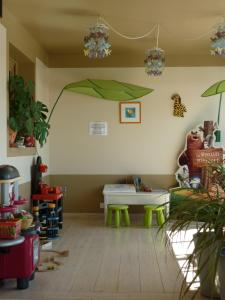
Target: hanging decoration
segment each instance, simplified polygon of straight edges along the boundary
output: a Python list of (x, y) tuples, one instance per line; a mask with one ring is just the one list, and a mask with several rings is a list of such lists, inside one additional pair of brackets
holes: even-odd
[[(145, 38), (151, 35), (154, 30), (158, 27), (157, 34), (157, 40), (156, 47), (146, 50), (146, 57), (144, 61), (146, 73), (153, 76), (160, 76), (165, 68), (165, 54), (164, 50), (158, 47), (159, 33), (159, 25), (155, 24), (149, 31), (144, 34), (140, 36), (132, 36), (126, 35), (121, 33), (110, 24), (103, 18), (99, 16), (97, 23), (89, 28), (89, 35), (85, 36), (84, 41), (84, 55), (90, 58), (104, 58), (110, 55), (112, 51), (111, 49), (111, 45), (108, 40), (109, 36), (108, 32), (110, 28), (114, 33), (123, 38), (130, 40), (136, 40)], [(211, 48), (212, 46), (211, 55), (219, 55), (225, 58), (225, 18), (224, 22), (219, 25), (213, 37), (211, 37)], [(204, 33), (199, 36), (193, 38), (183, 39), (186, 40), (198, 40), (204, 37), (209, 34), (212, 30)]]
[[(135, 40), (142, 39), (148, 36), (155, 30), (157, 26), (156, 24), (147, 32), (143, 35), (139, 36), (130, 36), (123, 34), (118, 31), (110, 24), (103, 18), (99, 16), (98, 19), (97, 24), (89, 28), (89, 35), (84, 37), (84, 55), (90, 58), (102, 58), (106, 57), (111, 54), (112, 50), (111, 49), (111, 45), (108, 41), (108, 36), (109, 38), (108, 32), (109, 28), (116, 34), (121, 37), (130, 40)], [(157, 51), (161, 50), (162, 51), (161, 49), (157, 49)], [(157, 69), (158, 71), (159, 69), (159, 65)]]
[(211, 46), (212, 50), (211, 51), (211, 55), (217, 55), (221, 56), (225, 58), (225, 18), (223, 22), (223, 23), (220, 24), (215, 32), (213, 37), (211, 37)]
[(89, 30), (90, 32), (88, 36), (85, 36), (84, 41), (84, 55), (89, 57), (90, 58), (101, 58), (99, 59), (109, 56), (111, 53), (111, 45), (108, 41), (108, 28), (105, 24), (96, 22), (98, 23), (94, 26), (90, 27)]
[(144, 60), (145, 66), (145, 70), (148, 75), (159, 76), (161, 75), (164, 69), (165, 65), (165, 55), (164, 50), (163, 50), (158, 47), (159, 33), (159, 26), (158, 24), (157, 37), (157, 43), (155, 48), (149, 49), (147, 50), (146, 55), (146, 59)]
[(144, 60), (145, 64), (145, 68), (146, 72), (148, 75), (159, 76), (161, 75), (164, 69), (165, 65), (165, 55), (163, 50), (159, 48), (151, 48), (153, 49), (148, 49), (146, 53), (146, 59)]

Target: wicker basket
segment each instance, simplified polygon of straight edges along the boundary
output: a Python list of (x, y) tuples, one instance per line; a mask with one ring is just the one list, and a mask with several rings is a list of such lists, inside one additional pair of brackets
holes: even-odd
[(29, 228), (31, 225), (33, 221), (33, 217), (28, 217), (30, 218), (22, 219), (21, 220), (21, 230), (25, 230)]
[(17, 219), (13, 219), (9, 220), (5, 219), (0, 219), (0, 239), (13, 239), (17, 238), (21, 231), (21, 220)]

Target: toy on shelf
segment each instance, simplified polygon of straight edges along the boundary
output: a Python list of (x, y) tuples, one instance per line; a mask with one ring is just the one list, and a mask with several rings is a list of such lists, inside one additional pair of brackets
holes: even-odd
[(34, 229), (30, 226), (32, 222), (32, 216), (28, 213), (20, 209), (19, 207), (27, 203), (27, 199), (22, 199), (19, 195), (19, 187), (18, 182), (20, 178), (19, 172), (15, 167), (7, 165), (0, 165), (0, 184), (1, 188), (0, 207), (0, 280), (17, 278), (17, 289), (26, 289), (29, 285), (29, 281), (34, 278), (35, 270), (39, 260), (40, 247), (39, 246), (39, 237)]
[(32, 191), (33, 213), (35, 219), (39, 219), (40, 225), (40, 239), (45, 240), (49, 240), (54, 239), (59, 237), (59, 229), (61, 229), (63, 225), (63, 197), (62, 188), (59, 186), (52, 187), (42, 181), (42, 173), (47, 172), (47, 166), (43, 164), (40, 156), (38, 156), (36, 163), (33, 167), (32, 182)]

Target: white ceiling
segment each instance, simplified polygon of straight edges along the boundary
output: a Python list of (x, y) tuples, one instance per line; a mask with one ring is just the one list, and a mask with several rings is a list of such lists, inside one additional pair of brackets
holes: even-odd
[[(173, 57), (182, 56), (184, 60), (188, 57), (189, 62), (193, 56), (193, 62), (204, 57), (204, 61), (209, 59), (211, 66), (214, 60), (218, 64), (224, 65), (225, 59), (212, 57), (210, 55), (210, 37), (214, 26), (224, 19), (222, 17), (225, 13), (225, 0), (151, 0), (58, 0), (6, 0), (2, 3), (19, 20), (44, 48), (51, 55), (66, 55), (70, 54), (82, 55), (83, 45), (83, 38), (88, 32), (88, 28), (97, 21), (97, 17), (101, 16), (105, 19), (115, 28), (121, 33), (132, 36), (138, 36), (142, 35), (148, 31), (156, 24), (160, 25), (159, 47), (164, 49), (167, 55)], [(127, 55), (133, 57), (141, 57), (144, 59), (145, 51), (149, 48), (154, 47), (156, 42), (155, 35), (138, 40), (128, 40), (118, 36), (114, 32), (110, 31), (110, 41), (112, 45), (112, 56)]]

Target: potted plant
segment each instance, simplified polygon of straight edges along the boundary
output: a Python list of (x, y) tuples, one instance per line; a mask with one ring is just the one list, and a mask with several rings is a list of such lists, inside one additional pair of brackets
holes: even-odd
[[(184, 200), (179, 202), (171, 209), (170, 213), (161, 229), (167, 227), (169, 224), (169, 238), (172, 238), (181, 232), (185, 232), (194, 225), (196, 229), (196, 233), (192, 240), (195, 246), (193, 251), (187, 258), (185, 263), (186, 273), (181, 289), (180, 298), (181, 299), (185, 296), (198, 277), (200, 277), (200, 287), (193, 295), (192, 299), (194, 299), (199, 289), (201, 294), (208, 297), (218, 298), (218, 293), (219, 285), (215, 283), (218, 276), (218, 271), (221, 260), (221, 251), (224, 258), (225, 233), (224, 229), (225, 223), (225, 204), (224, 200), (225, 196), (224, 190), (225, 186), (225, 169), (222, 163), (220, 164), (211, 164), (206, 168), (212, 183), (207, 189), (202, 188), (192, 192), (195, 194), (189, 196)], [(187, 282), (188, 271), (192, 270), (197, 263), (196, 273), (189, 283), (185, 283)], [(222, 275), (221, 280), (223, 280), (224, 275)], [(225, 299), (223, 295), (220, 299)]]
[(20, 139), (20, 137), (25, 137), (25, 142), (27, 138), (31, 145), (32, 143), (32, 138), (28, 138), (28, 136), (32, 136), (35, 140), (39, 141), (39, 142), (42, 147), (46, 140), (50, 126), (47, 121), (47, 117), (48, 109), (46, 105), (40, 101), (35, 101), (33, 96), (34, 86), (32, 81), (25, 82), (22, 76), (14, 75), (10, 75), (9, 80), (9, 118), (8, 123), (10, 128), (16, 132), (17, 132), (17, 139)]

